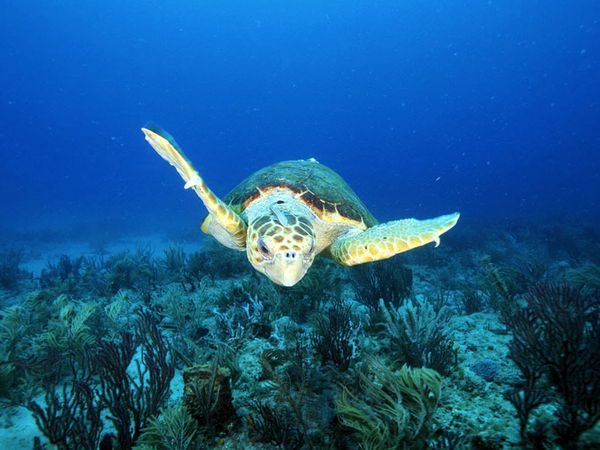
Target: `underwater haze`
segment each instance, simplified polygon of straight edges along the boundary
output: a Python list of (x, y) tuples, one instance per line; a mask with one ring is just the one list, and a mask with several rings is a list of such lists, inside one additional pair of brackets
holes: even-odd
[(340, 172), (378, 218), (423, 217), (460, 210), (464, 220), (598, 218), (600, 186), (600, 8), (595, 1), (500, 1), (464, 2), (444, 1), (316, 2), (176, 1), (29, 2), (6, 0), (0, 16), (1, 55), (0, 128), (4, 155), (0, 171), (3, 227), (22, 229), (83, 222), (126, 228), (196, 227), (204, 214), (194, 194), (182, 191), (180, 179), (147, 146), (139, 129), (148, 121), (156, 122), (173, 135), (214, 191), (222, 196), (253, 171), (277, 161), (312, 157)]

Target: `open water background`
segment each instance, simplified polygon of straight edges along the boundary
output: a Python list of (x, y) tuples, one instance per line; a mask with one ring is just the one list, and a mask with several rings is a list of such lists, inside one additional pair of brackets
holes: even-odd
[(178, 175), (149, 148), (139, 129), (150, 119), (171, 132), (215, 192), (223, 195), (250, 172), (278, 160), (314, 157), (341, 173), (379, 219), (432, 216), (459, 210), (470, 223), (497, 221), (557, 221), (573, 219), (594, 222), (600, 215), (600, 4), (596, 1), (313, 1), (50, 1), (3, 0), (0, 17), (0, 197), (1, 229), (45, 229), (67, 225), (74, 229), (150, 231), (196, 227), (205, 213), (192, 192), (184, 192)]

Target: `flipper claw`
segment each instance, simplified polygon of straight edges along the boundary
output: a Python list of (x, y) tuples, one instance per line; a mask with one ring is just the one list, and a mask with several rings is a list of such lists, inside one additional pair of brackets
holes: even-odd
[(199, 186), (202, 184), (202, 180), (197, 174), (191, 178), (185, 183), (184, 188), (186, 190), (193, 187)]

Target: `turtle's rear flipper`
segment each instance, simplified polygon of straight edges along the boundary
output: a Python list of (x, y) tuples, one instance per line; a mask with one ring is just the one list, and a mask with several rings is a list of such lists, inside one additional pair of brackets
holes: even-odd
[(440, 241), (439, 236), (453, 227), (459, 219), (459, 212), (431, 219), (425, 220), (408, 219), (389, 222), (377, 225), (359, 233), (347, 236), (341, 236), (332, 244), (330, 250), (334, 259), (341, 264), (349, 266), (385, 259), (395, 255), (435, 241), (438, 246)]
[(240, 217), (211, 191), (171, 136), (169, 134), (155, 126), (146, 128), (142, 128), (145, 138), (159, 155), (173, 166), (174, 166), (182, 178), (185, 182), (185, 189), (193, 188), (204, 204), (209, 213), (223, 230), (230, 235), (232, 241), (241, 249), (245, 248), (246, 232), (246, 225)]

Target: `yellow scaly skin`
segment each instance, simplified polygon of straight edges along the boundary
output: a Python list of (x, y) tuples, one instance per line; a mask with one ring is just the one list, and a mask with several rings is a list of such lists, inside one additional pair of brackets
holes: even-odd
[(439, 246), (439, 236), (453, 227), (460, 217), (459, 212), (427, 220), (407, 219), (387, 222), (357, 233), (350, 233), (336, 239), (332, 244), (330, 249), (332, 257), (339, 263), (346, 266), (350, 266), (389, 258), (395, 255), (429, 243), (434, 242)]
[(163, 132), (164, 136), (148, 128), (142, 128), (145, 138), (159, 155), (173, 166), (174, 166), (182, 178), (185, 182), (185, 189), (192, 188), (200, 198), (209, 212), (211, 218), (229, 235), (228, 246), (243, 250), (246, 242), (246, 224), (234, 211), (214, 194), (208, 187), (195, 169), (182, 152), (178, 150), (174, 140), (167, 133)]

